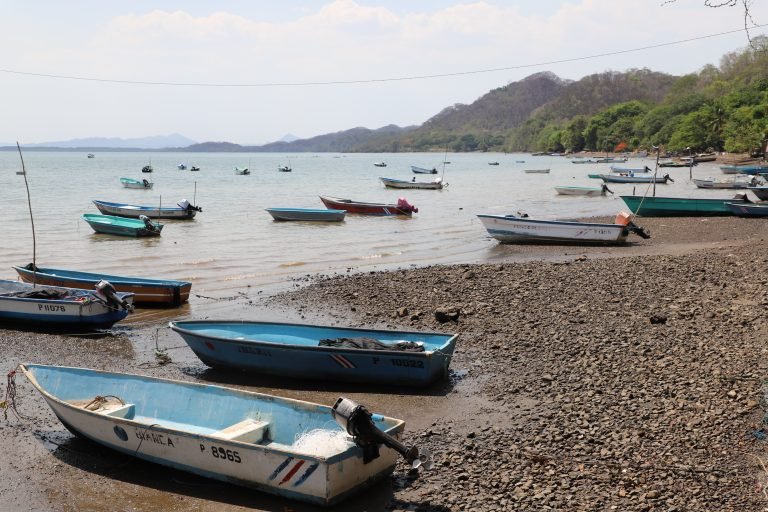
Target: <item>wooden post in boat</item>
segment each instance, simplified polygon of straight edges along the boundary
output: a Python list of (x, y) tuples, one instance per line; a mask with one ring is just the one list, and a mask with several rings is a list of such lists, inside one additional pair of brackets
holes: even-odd
[(653, 186), (653, 195), (655, 198), (656, 190), (656, 183), (659, 165), (660, 151), (660, 147), (652, 146), (656, 151), (656, 160), (654, 173)]
[(19, 153), (22, 166), (22, 172), (24, 179), (25, 185), (28, 201), (28, 205), (30, 217), (32, 231), (33, 245), (33, 262), (32, 260), (33, 268), (33, 279), (32, 281), (33, 287), (36, 283), (36, 242), (34, 222), (33, 217), (31, 205), (31, 200), (26, 171), (22, 153), (18, 141), (17, 142), (17, 148)]

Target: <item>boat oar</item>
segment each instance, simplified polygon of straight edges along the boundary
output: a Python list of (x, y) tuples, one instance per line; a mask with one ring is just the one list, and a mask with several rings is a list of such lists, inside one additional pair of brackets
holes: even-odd
[(379, 457), (379, 445), (383, 444), (399, 453), (411, 464), (414, 469), (421, 467), (429, 470), (434, 466), (430, 452), (425, 449), (420, 450), (417, 446), (407, 447), (393, 437), (377, 428), (373, 422), (372, 415), (365, 407), (347, 398), (340, 397), (332, 408), (332, 415), (335, 421), (352, 436), (356, 444), (363, 449), (363, 456), (364, 464)]

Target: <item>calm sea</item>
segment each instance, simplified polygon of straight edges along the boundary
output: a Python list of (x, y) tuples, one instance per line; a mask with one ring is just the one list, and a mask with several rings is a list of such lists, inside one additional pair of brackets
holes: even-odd
[[(575, 165), (563, 157), (534, 157), (522, 154), (447, 154), (444, 173), (445, 191), (384, 189), (378, 176), (411, 180), (410, 164), (443, 170), (444, 154), (301, 154), (141, 153), (97, 152), (91, 160), (82, 152), (24, 152), (36, 230), (37, 265), (150, 277), (191, 280), (194, 292), (219, 297), (247, 285), (266, 286), (282, 283), (294, 276), (322, 272), (455, 262), (488, 262), (496, 246), (475, 216), (479, 213), (503, 214), (524, 211), (534, 217), (550, 219), (610, 215), (627, 208), (619, 198), (579, 198), (556, 196), (554, 185), (599, 186), (599, 181), (586, 178), (589, 172), (607, 171), (607, 165)], [(186, 198), (204, 208), (193, 221), (167, 221), (162, 237), (137, 239), (95, 234), (80, 217), (84, 213), (97, 213), (93, 199), (144, 205), (172, 205)], [(0, 152), (0, 193), (5, 221), (3, 241), (0, 245), (0, 278), (17, 278), (10, 266), (32, 261), (32, 238), (23, 177), (14, 173), (21, 169), (17, 152)], [(401, 195), (421, 210), (412, 218), (348, 216), (343, 224), (276, 222), (263, 210), (268, 207), (323, 207), (317, 195), (330, 195), (370, 202), (395, 202)], [(660, 193), (671, 195), (723, 195), (715, 191), (697, 191), (688, 180), (688, 169), (670, 169), (677, 183), (658, 186)], [(153, 190), (132, 190), (121, 187), (120, 177), (150, 178), (156, 183)], [(714, 163), (695, 167), (695, 176), (720, 175)], [(524, 168), (551, 168), (551, 174), (524, 174)], [(234, 175), (234, 166), (249, 166), (253, 174), (245, 176)], [(200, 173), (176, 169), (179, 162), (200, 167)], [(618, 193), (631, 193), (633, 185), (610, 185)], [(622, 166), (652, 165), (652, 160), (631, 160)], [(291, 164), (292, 173), (277, 172), (278, 165)], [(141, 168), (151, 162), (155, 173), (141, 174)], [(373, 167), (375, 161), (386, 161), (387, 168)], [(433, 180), (433, 175), (418, 175), (418, 180)]]

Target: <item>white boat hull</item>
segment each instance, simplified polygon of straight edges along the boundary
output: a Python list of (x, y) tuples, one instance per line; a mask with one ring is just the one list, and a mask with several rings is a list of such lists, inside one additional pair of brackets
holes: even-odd
[(597, 188), (575, 187), (555, 187), (556, 192), (560, 195), (574, 196), (591, 197), (595, 197), (605, 195), (606, 193), (603, 189)]
[(598, 244), (617, 244), (625, 242), (630, 231), (624, 226), (616, 224), (607, 224), (538, 220), (509, 216), (485, 215), (478, 215), (481, 221), (488, 232), (492, 237), (503, 243), (575, 243)]

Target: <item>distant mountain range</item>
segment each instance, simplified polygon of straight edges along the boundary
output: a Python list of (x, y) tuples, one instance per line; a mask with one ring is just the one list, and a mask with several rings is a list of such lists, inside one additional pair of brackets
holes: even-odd
[(139, 138), (130, 138), (126, 139), (118, 138), (93, 137), (89, 138), (81, 138), (63, 141), (55, 141), (33, 144), (22, 144), (26, 148), (38, 148), (43, 147), (56, 148), (99, 149), (109, 148), (116, 149), (163, 149), (171, 147), (185, 147), (196, 143), (197, 142), (179, 134), (173, 134), (165, 136), (151, 136)]

